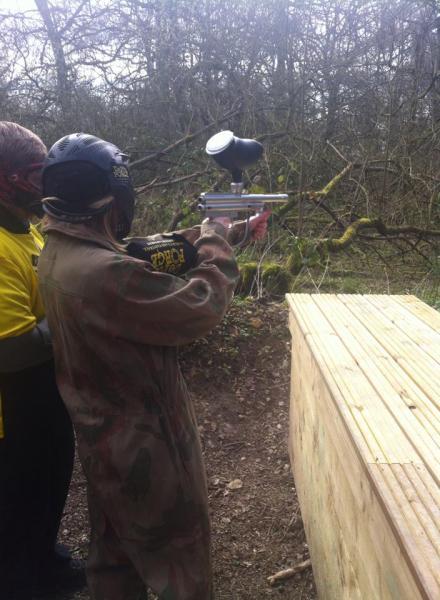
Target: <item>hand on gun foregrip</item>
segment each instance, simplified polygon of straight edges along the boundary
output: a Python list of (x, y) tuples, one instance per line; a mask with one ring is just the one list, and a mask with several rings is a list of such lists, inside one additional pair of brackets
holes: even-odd
[(263, 211), (264, 212), (254, 216), (249, 219), (249, 223), (250, 235), (251, 240), (259, 240), (263, 239), (266, 235), (267, 231), (267, 223), (268, 219), (271, 214), (270, 210)]

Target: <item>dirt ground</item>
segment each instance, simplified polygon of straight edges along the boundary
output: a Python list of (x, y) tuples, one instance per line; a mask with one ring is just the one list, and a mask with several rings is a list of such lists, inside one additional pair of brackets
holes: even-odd
[[(310, 568), (274, 587), (268, 586), (267, 577), (282, 569), (293, 566), (309, 557), (288, 457), (289, 339), (287, 324), (287, 311), (283, 304), (246, 300), (234, 304), (223, 323), (209, 337), (181, 350), (181, 363), (196, 406), (206, 463), (212, 521), (214, 569), (216, 600), (254, 600), (283, 597), (290, 600), (309, 600), (317, 598)], [(87, 553), (88, 526), (84, 479), (77, 465), (62, 526), (62, 539), (73, 548), (75, 556), (85, 558)], [(89, 595), (85, 592), (59, 595), (56, 600), (88, 600)]]

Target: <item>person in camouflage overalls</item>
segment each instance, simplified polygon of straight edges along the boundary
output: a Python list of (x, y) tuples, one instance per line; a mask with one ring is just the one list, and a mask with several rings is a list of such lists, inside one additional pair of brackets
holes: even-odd
[[(231, 301), (239, 272), (226, 236), (224, 219), (181, 232), (178, 238), (193, 249), (190, 267), (183, 277), (153, 270), (152, 262), (131, 256), (120, 242), (129, 232), (134, 210), (134, 195), (125, 156), (113, 145), (86, 134), (73, 134), (62, 139), (50, 149), (43, 173), (44, 205), (47, 216), (47, 242), (39, 263), (40, 283), (53, 339), (58, 384), (76, 430), (80, 459), (87, 479), (91, 534), (88, 564), (88, 581), (92, 600), (136, 600), (149, 588), (163, 600), (209, 600), (212, 596), (210, 537), (206, 481), (194, 410), (178, 364), (177, 347), (203, 336), (219, 323)], [(265, 217), (254, 223), (254, 234), (261, 233)], [(170, 259), (178, 254), (164, 250)]]

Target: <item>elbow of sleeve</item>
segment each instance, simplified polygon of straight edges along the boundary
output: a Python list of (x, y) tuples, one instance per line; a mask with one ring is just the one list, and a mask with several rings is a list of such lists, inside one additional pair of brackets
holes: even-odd
[(223, 293), (220, 297), (211, 298), (209, 304), (193, 318), (189, 318), (180, 328), (178, 345), (187, 344), (192, 342), (209, 334), (222, 320), (232, 299), (232, 294)]

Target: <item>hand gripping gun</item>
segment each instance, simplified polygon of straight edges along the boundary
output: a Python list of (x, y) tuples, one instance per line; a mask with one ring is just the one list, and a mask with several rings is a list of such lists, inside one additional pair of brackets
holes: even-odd
[(198, 207), (207, 217), (228, 216), (232, 219), (237, 218), (241, 212), (247, 214), (246, 231), (242, 244), (247, 240), (249, 232), (249, 219), (251, 214), (264, 212), (266, 205), (273, 204), (286, 203), (288, 199), (288, 194), (257, 194), (249, 193), (244, 189), (243, 170), (250, 166), (259, 160), (263, 153), (263, 146), (256, 140), (235, 137), (232, 131), (225, 130), (218, 133), (209, 139), (206, 145), (206, 151), (216, 162), (219, 166), (229, 171), (232, 178), (230, 193), (207, 192), (200, 195)]

